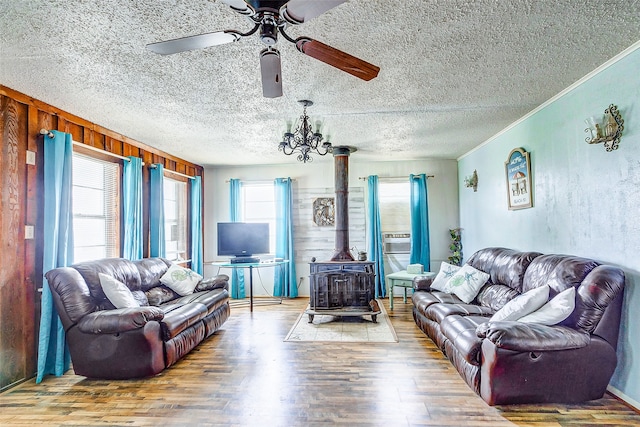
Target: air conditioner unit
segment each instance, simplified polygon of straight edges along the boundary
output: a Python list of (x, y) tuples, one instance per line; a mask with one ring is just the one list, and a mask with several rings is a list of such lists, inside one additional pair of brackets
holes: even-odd
[(397, 232), (395, 233), (383, 233), (383, 249), (384, 253), (391, 254), (397, 254), (410, 253), (411, 246), (410, 239), (410, 233), (406, 232)]

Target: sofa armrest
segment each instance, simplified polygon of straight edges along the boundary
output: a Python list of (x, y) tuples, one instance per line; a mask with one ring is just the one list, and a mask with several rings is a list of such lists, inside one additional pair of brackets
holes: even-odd
[(201, 280), (198, 284), (194, 290), (194, 292), (206, 291), (208, 290), (219, 289), (219, 288), (228, 290), (228, 286), (229, 276), (223, 274), (215, 276)]
[(164, 313), (160, 308), (152, 306), (146, 306), (137, 308), (129, 308), (97, 311), (89, 314), (80, 319), (77, 324), (78, 328), (81, 332), (93, 334), (107, 334), (120, 333), (141, 328), (150, 321), (158, 321), (164, 319)]
[(432, 276), (418, 276), (414, 277), (413, 282), (413, 287), (414, 291), (431, 291), (430, 287), (435, 277), (435, 276), (430, 275)]
[(497, 347), (509, 350), (523, 352), (564, 350), (581, 348), (587, 346), (590, 341), (590, 335), (585, 332), (578, 331), (564, 326), (549, 326), (538, 324), (532, 324), (513, 321), (503, 321), (501, 322), (487, 322), (479, 325), (476, 329), (476, 333), (479, 338), (485, 338), (493, 343)]

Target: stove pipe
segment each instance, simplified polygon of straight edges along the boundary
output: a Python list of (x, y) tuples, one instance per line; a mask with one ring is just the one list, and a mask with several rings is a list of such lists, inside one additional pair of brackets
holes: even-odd
[(355, 148), (343, 146), (332, 147), (335, 165), (335, 191), (336, 195), (335, 204), (335, 225), (336, 229), (335, 252), (330, 261), (355, 261), (350, 251), (349, 244), (348, 198), (348, 161), (350, 153), (356, 151)]

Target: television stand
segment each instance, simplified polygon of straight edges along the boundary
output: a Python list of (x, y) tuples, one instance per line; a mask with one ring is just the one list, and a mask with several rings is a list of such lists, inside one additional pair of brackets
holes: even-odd
[(259, 263), (260, 261), (261, 260), (257, 257), (250, 257), (246, 256), (248, 257), (235, 257), (230, 259), (230, 263), (233, 264), (240, 264), (255, 263)]

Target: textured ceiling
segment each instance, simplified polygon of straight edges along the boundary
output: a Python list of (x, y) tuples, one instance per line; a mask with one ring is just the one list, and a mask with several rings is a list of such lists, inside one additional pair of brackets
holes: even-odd
[(287, 29), (291, 37), (308, 36), (381, 67), (380, 75), (368, 83), (298, 52), (294, 46), (280, 37), (284, 97), (263, 99), (260, 80), (259, 53), (264, 47), (256, 34), (229, 44), (168, 56), (153, 54), (144, 47), (149, 43), (224, 29), (250, 30), (251, 23), (219, 0), (108, 0), (17, 0), (0, 2), (0, 83), (105, 127), (201, 165), (285, 163), (297, 161), (276, 151), (287, 124), (302, 114), (298, 99), (315, 101), (307, 112), (333, 144), (357, 146), (360, 158), (373, 161), (430, 158), (455, 158), (470, 150), (640, 39), (640, 3), (636, 1), (547, 0), (475, 1), (437, 0), (350, 0), (307, 23)]

